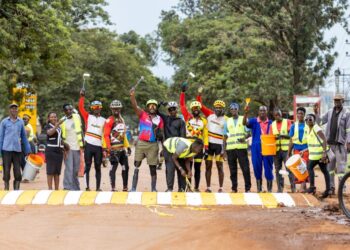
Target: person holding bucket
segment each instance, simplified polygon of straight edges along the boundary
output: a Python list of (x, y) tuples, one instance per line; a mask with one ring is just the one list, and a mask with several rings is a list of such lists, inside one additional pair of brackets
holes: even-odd
[(3, 171), (4, 189), (9, 191), (10, 173), (11, 167), (13, 163), (14, 180), (13, 184), (14, 190), (19, 190), (22, 177), (21, 174), (21, 164), (22, 148), (21, 144), (23, 144), (23, 148), (25, 155), (28, 155), (31, 151), (29, 143), (27, 139), (23, 120), (18, 117), (18, 105), (14, 103), (9, 105), (9, 117), (3, 119), (0, 125), (0, 147), (1, 153), (3, 160)]
[(318, 164), (324, 176), (326, 185), (326, 190), (322, 193), (321, 198), (327, 198), (331, 192), (330, 189), (330, 177), (329, 173), (327, 169), (327, 155), (326, 151), (327, 149), (327, 145), (326, 138), (321, 128), (315, 123), (316, 117), (314, 114), (307, 114), (306, 120), (309, 130), (308, 129), (307, 140), (309, 152), (309, 160), (307, 170), (308, 168), (310, 182), (310, 186), (306, 193), (316, 194), (315, 177), (314, 169)]
[[(276, 138), (276, 154), (274, 158), (275, 172), (278, 191), (280, 193), (282, 193), (284, 188), (284, 179), (283, 175), (279, 173), (279, 172), (286, 163), (288, 156), (289, 141), (290, 137), (289, 138), (289, 133), (291, 126), (291, 121), (288, 119), (282, 118), (282, 113), (280, 109), (274, 109), (274, 116), (275, 120), (272, 124), (272, 131)], [(295, 190), (295, 182), (293, 174), (288, 170), (289, 175), (289, 179), (291, 186), (291, 190), (294, 194)]]
[(267, 114), (267, 106), (259, 106), (259, 113), (257, 118), (248, 118), (249, 108), (248, 104), (245, 108), (245, 111), (243, 121), (243, 125), (245, 125), (252, 130), (252, 134), (251, 157), (253, 165), (255, 178), (257, 183), (257, 191), (262, 193), (262, 170), (264, 166), (265, 177), (267, 181), (267, 188), (268, 192), (272, 192), (273, 180), (273, 155), (277, 152), (271, 152), (263, 153), (264, 149), (262, 146), (262, 136), (269, 135), (273, 137), (271, 127), (272, 121), (268, 119)]
[[(307, 133), (308, 127), (305, 123), (305, 119), (306, 109), (303, 107), (298, 107), (297, 110), (297, 121), (293, 124), (291, 126), (289, 134), (290, 138), (288, 150), (288, 157), (290, 157), (292, 153), (293, 154), (299, 154), (305, 163), (308, 164), (309, 156), (307, 141)], [(302, 181), (295, 177), (295, 183), (300, 183), (302, 187), (302, 192), (306, 192), (306, 181)]]
[[(48, 190), (52, 190), (53, 181), (55, 190), (59, 190), (59, 177), (61, 173), (62, 166), (64, 155), (64, 146), (62, 138), (62, 131), (60, 127), (64, 120), (62, 118), (59, 122), (55, 112), (50, 112), (48, 115), (48, 119), (47, 123), (44, 127), (44, 131), (46, 131), (47, 137), (47, 143), (45, 151), (46, 165), (47, 178)], [(69, 146), (65, 148), (69, 151)]]

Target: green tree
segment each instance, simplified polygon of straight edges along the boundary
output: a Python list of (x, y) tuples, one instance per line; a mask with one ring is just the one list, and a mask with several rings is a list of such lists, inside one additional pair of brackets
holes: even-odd
[(78, 26), (101, 19), (103, 21), (108, 22), (108, 15), (101, 7), (106, 4), (104, 0), (14, 0), (6, 1), (0, 0), (0, 38), (1, 42), (0, 49), (0, 82), (2, 98), (3, 105), (13, 98), (12, 93), (12, 89), (16, 83), (21, 81), (30, 83), (34, 90), (44, 86), (49, 86), (66, 78), (66, 65), (73, 59), (69, 52), (74, 43), (71, 38), (71, 34), (76, 31)]
[[(335, 44), (336, 38), (334, 37), (327, 42), (324, 38), (324, 31), (334, 26), (335, 24), (340, 23), (347, 29), (348, 24), (346, 19), (345, 12), (348, 7), (348, 1), (344, 0), (294, 1), (281, 0), (203, 0), (203, 5), (223, 11), (229, 15), (241, 14), (248, 18), (258, 27), (263, 31), (265, 36), (271, 39), (275, 44), (275, 50), (288, 58), (293, 74), (292, 88), (295, 93), (302, 93), (322, 84), (324, 79), (329, 73), (337, 53), (332, 51)], [(192, 0), (186, 0), (187, 4)]]
[(178, 89), (179, 84), (187, 77), (189, 71), (195, 72), (197, 76), (190, 85), (194, 88), (193, 96), (198, 85), (204, 85), (206, 100), (210, 103), (216, 98), (222, 98), (228, 101), (234, 100), (242, 102), (245, 96), (251, 96), (257, 105), (264, 104), (272, 109), (277, 105), (291, 110), (291, 99), (293, 95), (303, 93), (323, 83), (323, 78), (328, 75), (336, 54), (331, 51), (334, 45), (335, 38), (328, 42), (324, 41), (323, 34), (324, 30), (339, 22), (346, 24), (343, 14), (347, 6), (345, 1), (339, 1), (334, 5), (329, 1), (275, 1), (233, 0), (229, 1), (213, 0), (181, 0), (176, 10), (162, 13), (162, 18), (158, 32), (162, 40), (161, 46), (169, 55), (168, 63), (178, 67), (174, 78), (176, 83), (173, 87)]

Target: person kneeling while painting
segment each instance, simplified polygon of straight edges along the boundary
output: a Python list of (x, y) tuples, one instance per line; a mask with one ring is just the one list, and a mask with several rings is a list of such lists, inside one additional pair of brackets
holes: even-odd
[[(177, 137), (173, 137), (164, 141), (163, 145), (170, 155), (176, 167), (176, 171), (181, 174), (182, 178), (180, 178), (179, 185), (179, 191), (185, 191), (186, 185), (185, 177), (190, 179), (192, 175), (191, 168), (191, 161), (193, 157), (202, 152), (204, 144), (202, 140), (195, 138), (194, 140)], [(180, 174), (177, 175), (180, 176)]]

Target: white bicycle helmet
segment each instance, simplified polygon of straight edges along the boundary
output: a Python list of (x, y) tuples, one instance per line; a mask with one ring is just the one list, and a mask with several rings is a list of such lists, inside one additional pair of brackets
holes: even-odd
[(178, 106), (177, 102), (173, 101), (172, 101), (168, 102), (168, 103), (167, 107), (170, 108), (178, 108)]
[(118, 100), (113, 100), (110, 105), (110, 108), (122, 108), (123, 107), (121, 102)]

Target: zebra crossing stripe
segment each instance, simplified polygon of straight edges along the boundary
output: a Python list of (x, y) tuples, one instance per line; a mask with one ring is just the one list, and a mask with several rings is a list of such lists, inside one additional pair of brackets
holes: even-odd
[[(14, 191), (0, 191), (0, 205), (85, 205), (106, 204), (129, 205), (142, 205), (146, 206), (157, 205), (182, 206), (210, 206), (221, 205), (225, 206), (229, 205), (250, 206), (261, 206), (269, 208), (275, 208), (282, 204), (287, 207), (304, 206), (313, 206), (317, 205), (317, 200), (312, 196), (305, 194), (296, 194), (290, 195), (287, 193), (192, 193), (170, 192), (106, 192), (84, 191), (70, 191), (62, 190), (58, 191), (44, 190), (16, 190)], [(301, 199), (297, 199), (300, 195)], [(308, 202), (303, 201), (306, 199)]]

